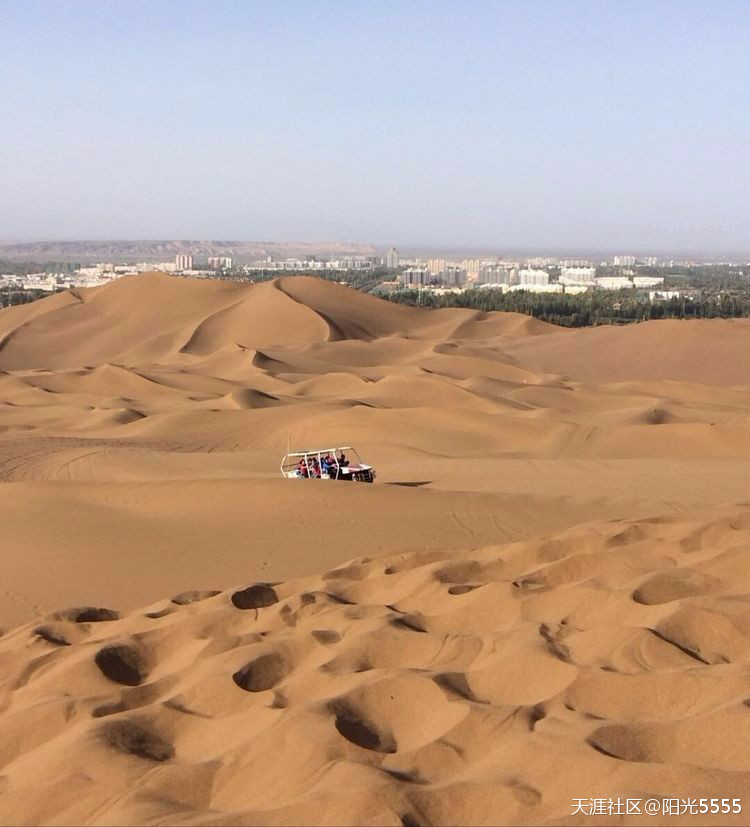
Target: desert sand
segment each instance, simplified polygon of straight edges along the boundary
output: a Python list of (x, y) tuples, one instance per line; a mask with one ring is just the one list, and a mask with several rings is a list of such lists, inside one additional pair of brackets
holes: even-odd
[[(665, 321), (567, 331), (520, 315), (402, 307), (320, 280), (298, 277), (253, 285), (179, 279), (154, 272), (0, 311), (0, 524), (3, 528), (3, 581), (0, 598), (0, 823), (18, 824), (586, 824), (595, 820), (571, 813), (574, 798), (741, 798), (750, 809), (750, 359), (750, 320)], [(286, 449), (353, 445), (379, 472), (374, 486), (280, 478), (278, 464)], [(748, 823), (746, 814), (660, 818), (661, 823)], [(596, 823), (656, 823), (651, 816), (597, 817)]]

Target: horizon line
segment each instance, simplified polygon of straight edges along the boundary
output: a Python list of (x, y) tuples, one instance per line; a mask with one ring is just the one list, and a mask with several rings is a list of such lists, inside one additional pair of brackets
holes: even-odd
[(359, 246), (386, 250), (393, 246), (411, 254), (422, 253), (469, 253), (491, 255), (510, 255), (532, 257), (573, 257), (625, 255), (702, 257), (750, 256), (750, 248), (743, 250), (735, 248), (700, 248), (643, 246), (639, 244), (610, 246), (563, 245), (543, 244), (538, 245), (488, 244), (469, 244), (453, 243), (431, 244), (420, 242), (393, 242), (329, 239), (305, 240), (289, 239), (183, 238), (166, 236), (146, 238), (126, 237), (101, 237), (0, 239), (0, 255), (5, 247), (20, 247), (38, 244), (61, 245), (90, 244), (163, 244), (167, 243), (194, 244), (237, 245), (243, 244), (299, 246), (309, 247), (338, 245), (355, 247)]

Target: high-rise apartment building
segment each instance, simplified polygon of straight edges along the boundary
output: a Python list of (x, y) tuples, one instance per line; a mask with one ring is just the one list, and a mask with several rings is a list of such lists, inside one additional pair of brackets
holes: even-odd
[(518, 273), (519, 285), (545, 285), (549, 284), (549, 274), (547, 271), (539, 269), (521, 269)]
[(512, 284), (516, 282), (517, 269), (513, 267), (509, 267), (501, 265), (491, 265), (480, 268), (477, 277), (477, 283), (482, 284)]
[(461, 267), (466, 271), (468, 280), (471, 281), (477, 281), (480, 268), (481, 270), (482, 262), (478, 259), (466, 259), (461, 262)]
[(208, 266), (216, 270), (227, 269), (231, 269), (233, 265), (233, 259), (229, 256), (217, 256), (208, 258)]
[(385, 263), (387, 268), (392, 269), (398, 268), (399, 264), (399, 256), (398, 252), (395, 247), (391, 247), (388, 251), (385, 258)]
[(175, 257), (175, 269), (178, 271), (193, 270), (193, 259), (192, 255), (186, 254), (182, 254)]
[(467, 278), (466, 270), (459, 266), (455, 265), (446, 265), (443, 270), (438, 273), (437, 277), (442, 284), (454, 287), (460, 287), (466, 284)]
[(428, 285), (432, 279), (432, 275), (426, 267), (411, 267), (401, 272), (398, 278), (400, 283), (405, 287), (422, 287)]

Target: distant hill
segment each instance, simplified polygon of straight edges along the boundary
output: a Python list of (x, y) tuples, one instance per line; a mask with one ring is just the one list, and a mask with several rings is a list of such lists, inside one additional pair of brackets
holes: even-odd
[(320, 255), (328, 256), (373, 255), (377, 252), (375, 247), (369, 244), (338, 242), (280, 242), (213, 240), (112, 240), (90, 241), (69, 241), (0, 242), (0, 259), (27, 261), (156, 261), (169, 260), (180, 254), (190, 254), (197, 258), (218, 255), (232, 255), (240, 261), (260, 258), (269, 255), (278, 258)]

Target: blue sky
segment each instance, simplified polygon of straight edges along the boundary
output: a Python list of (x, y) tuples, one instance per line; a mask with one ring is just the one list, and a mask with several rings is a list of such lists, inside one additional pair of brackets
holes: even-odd
[(352, 0), (345, 2), (138, 0), (0, 0), (0, 238), (197, 238), (371, 241), (382, 244), (528, 248), (750, 251), (750, 228), (746, 205), (750, 191), (750, 2), (688, 0), (439, 2)]

